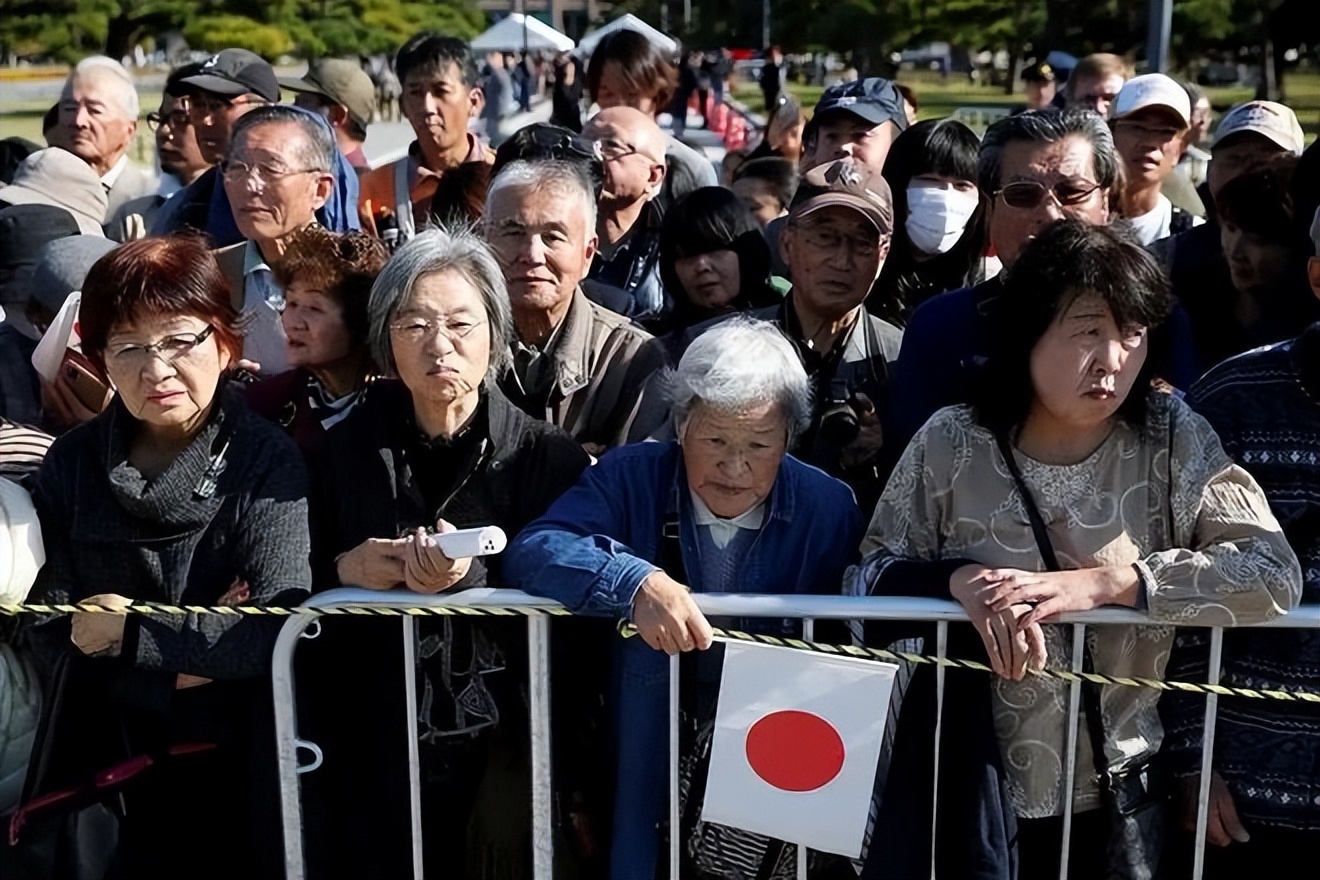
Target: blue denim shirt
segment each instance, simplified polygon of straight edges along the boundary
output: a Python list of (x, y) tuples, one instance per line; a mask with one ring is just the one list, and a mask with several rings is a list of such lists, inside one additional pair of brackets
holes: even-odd
[[(609, 453), (510, 545), (503, 558), (507, 580), (527, 592), (557, 600), (576, 613), (615, 617), (629, 617), (634, 596), (644, 578), (659, 568), (663, 524), (677, 513), (684, 566), (689, 576), (698, 575), (697, 538), (679, 445), (672, 442), (633, 444)], [(840, 593), (843, 572), (856, 558), (864, 522), (848, 486), (790, 456), (785, 456), (769, 497), (766, 518), (748, 553), (738, 593)], [(618, 778), (611, 863), (612, 878), (651, 877), (658, 852), (657, 826), (665, 814), (667, 800), (668, 664), (666, 655), (648, 648), (639, 638), (617, 642), (612, 657)], [(694, 592), (703, 592), (703, 584), (691, 582)]]

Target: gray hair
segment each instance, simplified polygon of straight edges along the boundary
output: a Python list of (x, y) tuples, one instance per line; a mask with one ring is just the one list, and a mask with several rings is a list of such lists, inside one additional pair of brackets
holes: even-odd
[(477, 290), (487, 315), (491, 351), (487, 376), (499, 376), (511, 364), (512, 316), (503, 273), (488, 245), (471, 229), (429, 228), (419, 232), (388, 260), (372, 286), (368, 307), (368, 346), (376, 363), (389, 375), (397, 375), (391, 342), (389, 326), (397, 314), (410, 300), (417, 282), (425, 276), (446, 271), (457, 272)]
[(83, 77), (108, 81), (115, 85), (119, 98), (119, 104), (126, 118), (136, 121), (140, 113), (140, 101), (132, 77), (122, 64), (114, 59), (103, 55), (98, 55), (85, 58), (78, 62), (67, 79), (64, 89), (65, 94), (69, 93), (74, 79)]
[(597, 210), (594, 186), (583, 163), (561, 160), (550, 159), (546, 160), (514, 160), (505, 165), (490, 183), (487, 192), (484, 215), (488, 222), (495, 222), (489, 210), (495, 194), (506, 187), (529, 188), (535, 190), (548, 189), (577, 196), (581, 201), (586, 214), (588, 235), (593, 234), (596, 228)]
[(1062, 111), (1052, 108), (1024, 112), (996, 122), (988, 128), (982, 141), (979, 157), (978, 182), (983, 192), (994, 195), (1001, 187), (1002, 153), (1007, 145), (1014, 142), (1055, 143), (1072, 136), (1080, 136), (1090, 144), (1097, 181), (1105, 192), (1112, 190), (1118, 180), (1119, 164), (1111, 132), (1105, 120), (1090, 110), (1071, 109)]
[(780, 406), (786, 418), (790, 446), (809, 425), (812, 411), (810, 383), (797, 351), (785, 335), (771, 323), (741, 316), (723, 321), (700, 335), (688, 346), (677, 368), (668, 372), (668, 395), (676, 432), (681, 440), (695, 404), (700, 403), (722, 413), (739, 412), (772, 402)]
[(241, 116), (234, 124), (230, 138), (229, 153), (233, 152), (251, 130), (261, 125), (277, 123), (289, 123), (297, 126), (303, 134), (302, 143), (289, 145), (303, 169), (333, 173), (337, 166), (338, 148), (328, 124), (320, 117), (308, 111), (289, 105), (270, 104), (257, 107)]

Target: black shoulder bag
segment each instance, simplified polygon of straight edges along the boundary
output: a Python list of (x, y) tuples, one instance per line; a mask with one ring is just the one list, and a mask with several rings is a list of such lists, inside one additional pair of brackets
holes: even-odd
[[(1108, 843), (1106, 876), (1112, 880), (1159, 880), (1161, 875), (1159, 868), (1166, 828), (1163, 802), (1150, 791), (1151, 776), (1148, 764), (1116, 773), (1110, 769), (1105, 754), (1104, 722), (1101, 707), (1099, 685), (1083, 681), (1081, 688), (1084, 718), (1091, 744), (1095, 768), (1099, 778), (1103, 808), (1109, 816), (1111, 831)], [(1022, 475), (1006, 435), (999, 432), (996, 436), (998, 447), (1024, 503), (1036, 543), (1048, 571), (1061, 571), (1042, 516)], [(1090, 647), (1084, 644), (1083, 670), (1089, 674), (1095, 671)]]

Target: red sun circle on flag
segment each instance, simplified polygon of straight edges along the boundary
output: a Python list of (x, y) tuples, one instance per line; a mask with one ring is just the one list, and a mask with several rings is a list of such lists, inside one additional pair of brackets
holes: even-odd
[(842, 738), (834, 726), (818, 715), (798, 710), (783, 710), (770, 713), (759, 719), (748, 729), (745, 746), (747, 761), (758, 777), (775, 788), (796, 792), (810, 792), (827, 785), (841, 772), (845, 758), (845, 746)]

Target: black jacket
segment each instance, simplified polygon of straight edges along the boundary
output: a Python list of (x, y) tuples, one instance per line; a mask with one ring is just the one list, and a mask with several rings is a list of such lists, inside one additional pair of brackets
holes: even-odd
[[(426, 619), (419, 622), (419, 717), (416, 733), (405, 730), (399, 621), (355, 618), (322, 621), (322, 636), (299, 650), (301, 730), (324, 749), (325, 768), (303, 778), (308, 861), (311, 878), (411, 876), (406, 737), (416, 734), (422, 741), (422, 800), (427, 832), (423, 843), (431, 877), (528, 877), (529, 824), (519, 819), (530, 796), (513, 777), (494, 768), (525, 766), (527, 721), (521, 691), (526, 675), (525, 626), (521, 618), (482, 617), (469, 620)], [(339, 587), (334, 558), (371, 538), (396, 538), (444, 518), (459, 528), (497, 524), (511, 539), (575, 481), (590, 459), (579, 445), (556, 427), (527, 416), (508, 401), (492, 381), (484, 386), (483, 403), (449, 461), (464, 455), (467, 462), (438, 503), (427, 503), (413, 458), (425, 447), (414, 421), (410, 392), (396, 380), (379, 380), (345, 420), (328, 431), (312, 460), (314, 491), (313, 553), (317, 590)], [(501, 585), (500, 556), (473, 559), (468, 574), (454, 589)], [(503, 871), (482, 869), (482, 855), (498, 851)], [(470, 829), (505, 829), (499, 844)], [(481, 811), (499, 805), (500, 817)]]

